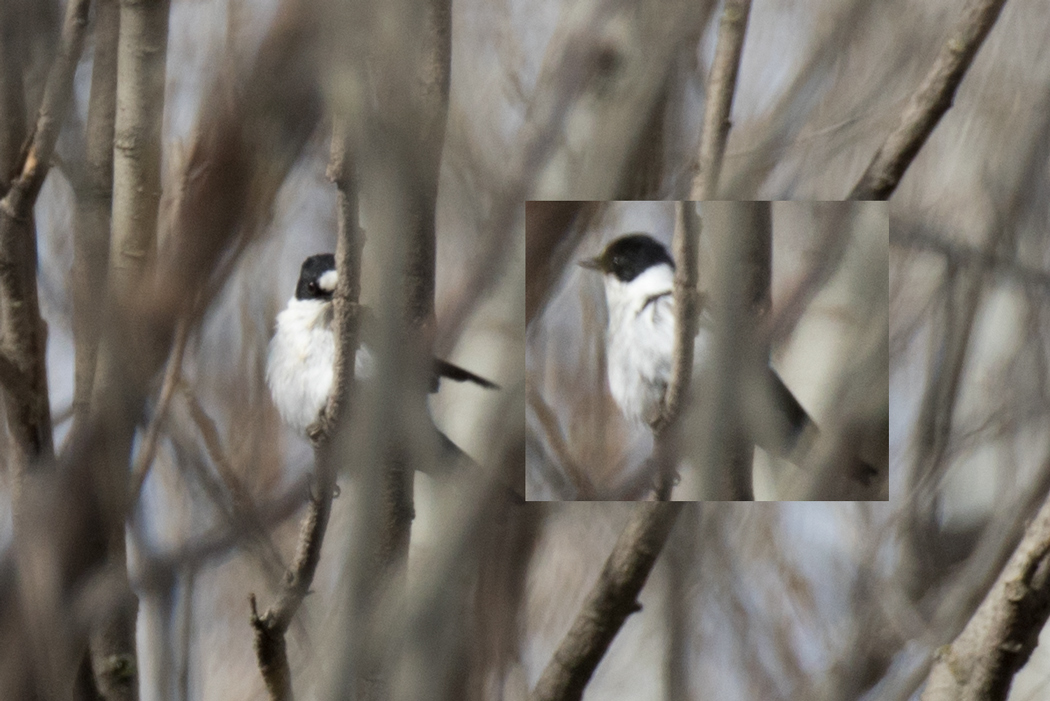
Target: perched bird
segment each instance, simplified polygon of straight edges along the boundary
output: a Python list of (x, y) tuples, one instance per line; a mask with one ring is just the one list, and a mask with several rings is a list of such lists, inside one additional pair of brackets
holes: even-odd
[[(658, 416), (671, 375), (675, 321), (672, 289), (675, 263), (664, 245), (645, 233), (632, 233), (615, 239), (596, 257), (579, 261), (580, 266), (602, 273), (608, 312), (606, 339), (607, 373), (610, 392), (622, 413), (633, 424), (649, 424)], [(772, 402), (775, 422), (787, 435), (771, 441), (762, 441), (766, 436), (754, 436), (763, 448), (782, 456), (788, 452), (811, 421), (807, 414), (773, 369), (769, 367), (766, 379), (766, 391)], [(694, 365), (700, 369), (710, 364), (712, 332), (702, 319), (694, 346)]]
[[(273, 400), (283, 420), (296, 431), (305, 435), (309, 426), (315, 422), (327, 401), (334, 375), (335, 340), (332, 327), (333, 317), (332, 300), (338, 278), (334, 256), (330, 254), (320, 254), (309, 257), (303, 262), (295, 293), (284, 310), (277, 315), (275, 333), (270, 343), (266, 376)], [(460, 382), (471, 382), (488, 389), (497, 389), (495, 384), (447, 361), (433, 359), (430, 392), (437, 392), (439, 380), (445, 378)], [(367, 382), (374, 374), (374, 359), (365, 342), (361, 342), (355, 357), (355, 378)], [(446, 448), (455, 448), (449, 439), (442, 434), (441, 441)]]

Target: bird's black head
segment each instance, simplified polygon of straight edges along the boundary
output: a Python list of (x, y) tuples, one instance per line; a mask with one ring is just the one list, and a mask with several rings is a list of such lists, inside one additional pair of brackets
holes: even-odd
[(598, 257), (578, 262), (583, 267), (599, 270), (604, 273), (613, 275), (623, 282), (629, 282), (654, 265), (667, 264), (674, 270), (674, 262), (665, 246), (647, 234), (643, 233), (633, 233), (618, 238), (609, 244)]
[(336, 273), (336, 265), (334, 255), (330, 254), (317, 254), (309, 257), (303, 262), (295, 294), (296, 299), (303, 300), (315, 299), (324, 301), (331, 300), (335, 289)]

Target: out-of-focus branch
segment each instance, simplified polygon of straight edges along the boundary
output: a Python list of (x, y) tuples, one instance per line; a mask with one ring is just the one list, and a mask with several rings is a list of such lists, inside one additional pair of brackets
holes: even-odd
[(1014, 675), (1028, 660), (1038, 641), (1039, 634), (1050, 615), (1050, 498), (1044, 503), (997, 580), (960, 635), (949, 645), (939, 650), (922, 695), (922, 701), (1006, 699)]
[(930, 71), (910, 98), (895, 129), (889, 134), (849, 196), (853, 200), (886, 200), (891, 196), (905, 172), (941, 118), (951, 106), (956, 91), (984, 40), (996, 21), (1006, 0), (969, 0), (963, 9), (962, 14), (939, 53)]
[(689, 197), (693, 200), (706, 200), (715, 198), (729, 131), (731, 127), (730, 116), (751, 4), (750, 0), (726, 0), (720, 22), (717, 46), (708, 84), (698, 163), (699, 169), (693, 181)]
[(977, 268), (1003, 278), (1013, 280), (1023, 285), (1035, 288), (1044, 294), (1050, 294), (1050, 272), (1027, 265), (1015, 259), (959, 242), (950, 240), (934, 232), (918, 230), (910, 231), (899, 231), (891, 227), (890, 240), (891, 246), (923, 252), (935, 253), (943, 257), (949, 264), (962, 268)]
[[(58, 52), (49, 73), (32, 140), (18, 169), (19, 173), (0, 202), (0, 319), (3, 341), (0, 350), (24, 378), (21, 383), (5, 385), (8, 425), (17, 449), (17, 462), (24, 471), (28, 462), (53, 457), (54, 451), (45, 359), (46, 327), (40, 315), (36, 283), (37, 247), (32, 215), (34, 205), (48, 171), (58, 134), (67, 114), (71, 98), (74, 73), (81, 54), (88, 17), (89, 0), (71, 0), (67, 4)], [(28, 391), (11, 393), (19, 387)]]
[(705, 405), (704, 477), (705, 499), (753, 500), (752, 480), (753, 440), (747, 435), (742, 408), (741, 387), (749, 386), (750, 373), (766, 371), (769, 356), (756, 347), (756, 321), (770, 308), (771, 212), (769, 202), (726, 203), (710, 202), (704, 208), (706, 231), (710, 232), (714, 254), (720, 265), (714, 270), (711, 307), (714, 335), (710, 377), (705, 386), (710, 402)]
[(578, 465), (562, 431), (556, 414), (544, 399), (532, 380), (526, 379), (526, 398), (544, 432), (547, 445), (571, 481), (576, 493), (576, 500), (590, 500), (596, 498), (596, 490), (586, 471)]
[(273, 540), (269, 538), (251, 494), (236, 472), (222, 441), (219, 428), (203, 407), (192, 388), (187, 383), (180, 383), (180, 388), (191, 418), (203, 440), (205, 449), (219, 477), (218, 481), (208, 472), (204, 460), (185, 461), (202, 468), (199, 472), (203, 483), (206, 479), (210, 484), (204, 485), (206, 493), (213, 497), (213, 501), (231, 522), (241, 525), (256, 536), (257, 548), (256, 553), (264, 571), (273, 581), (277, 580), (283, 568), (283, 560)]
[(74, 432), (81, 430), (88, 416), (94, 378), (102, 315), (99, 300), (103, 298), (108, 264), (113, 188), (113, 163), (117, 81), (117, 49), (120, 21), (120, 8), (118, 0), (96, 0), (94, 26), (95, 45), (87, 121), (84, 178), (74, 182), (77, 211), (74, 239), (74, 262), (72, 270), (73, 324), (75, 359), (73, 408), (74, 412)]
[(161, 431), (168, 414), (174, 393), (181, 381), (182, 373), (182, 363), (188, 336), (188, 323), (184, 320), (178, 324), (173, 348), (168, 360), (157, 403), (153, 416), (142, 440), (131, 474), (131, 503), (136, 501), (155, 458)]
[[(120, 4), (117, 46), (116, 107), (112, 136), (112, 216), (104, 311), (101, 316), (106, 319), (123, 318), (130, 303), (142, 296), (144, 276), (156, 253), (161, 171), (162, 135), (170, 0), (148, 0)], [(123, 564), (125, 557), (125, 515), (128, 510), (128, 457), (132, 450), (133, 430), (114, 431), (102, 443), (103, 458), (95, 465), (94, 474), (109, 562)], [(114, 333), (111, 324), (104, 335), (81, 339), (89, 345), (82, 350), (90, 355), (97, 351), (97, 372), (92, 380), (92, 396), (113, 396), (114, 386), (124, 381), (130, 356), (138, 355), (141, 338)], [(110, 677), (108, 659), (135, 659), (135, 619), (138, 607), (133, 598), (129, 606), (113, 614), (125, 620), (103, 621), (96, 626), (113, 629), (110, 635), (93, 635), (91, 650), (94, 668)], [(111, 684), (114, 699), (137, 699), (137, 668), (121, 669), (121, 685)], [(86, 246), (96, 247), (88, 255), (101, 256), (97, 247), (105, 236), (98, 228), (106, 225), (105, 213), (84, 222), (96, 228)], [(101, 270), (83, 271), (97, 286), (102, 284)], [(114, 405), (104, 401), (97, 408), (112, 412)], [(104, 193), (106, 172), (96, 174)], [(104, 200), (95, 204), (96, 210), (107, 206)], [(109, 105), (99, 105), (99, 110), (109, 110)], [(102, 268), (97, 258), (90, 262)], [(95, 154), (103, 163), (106, 157)]]
[(587, 202), (530, 201), (525, 203), (526, 269), (526, 326), (541, 311), (551, 290), (586, 230), (585, 226), (579, 224), (597, 213), (599, 203)]
[(357, 192), (349, 148), (343, 128), (337, 127), (332, 142), (332, 159), (328, 174), (338, 188), (339, 210), (339, 230), (336, 252), (338, 279), (333, 299), (334, 311), (333, 330), (336, 340), (335, 367), (332, 390), (315, 434), (316, 493), (312, 494), (301, 527), (295, 560), (289, 569), (277, 602), (259, 616), (254, 593), (250, 597), (252, 626), (255, 632), (255, 648), (259, 667), (271, 699), (285, 701), (293, 698), (285, 635), (311, 584), (319, 562), (321, 548), (329, 519), (337, 469), (337, 456), (331, 440), (334, 432), (345, 429), (351, 391), (354, 382), (356, 353), (358, 346), (359, 308), (362, 237), (358, 227)]
[(768, 117), (756, 128), (745, 152), (734, 151), (730, 154), (731, 172), (723, 171), (721, 190), (724, 199), (749, 200), (756, 198), (758, 190), (781, 160), (784, 153), (796, 140), (809, 117), (826, 96), (844, 47), (848, 47), (857, 37), (865, 36), (877, 5), (865, 0), (846, 0), (829, 6), (815, 16), (812, 34), (808, 40), (809, 52), (774, 105), (767, 111)]
[(707, 13), (705, 2), (647, 2), (619, 5), (588, 3), (585, 11), (568, 14), (568, 20), (550, 42), (527, 115), (529, 126), (540, 139), (549, 138), (547, 127), (555, 127), (554, 134), (576, 133), (573, 139), (555, 138), (545, 145), (532, 193), (536, 199), (608, 200), (625, 189), (626, 168), (665, 85), (676, 55), (682, 45), (695, 37), (697, 25)]
[[(62, 610), (59, 601), (101, 569), (119, 545), (114, 537), (108, 552), (98, 547), (85, 548), (82, 533), (120, 534), (122, 544), (128, 504), (128, 468), (133, 437), (156, 373), (170, 352), (177, 323), (188, 316), (191, 332), (202, 311), (197, 298), (223, 264), (244, 248), (237, 244), (256, 235), (270, 212), (274, 196), (318, 121), (320, 100), (312, 47), (316, 13), (301, 0), (284, 0), (253, 62), (236, 75), (222, 73), (204, 97), (200, 121), (179, 180), (171, 217), (162, 222), (172, 230), (160, 239), (164, 249), (144, 278), (139, 292), (108, 313), (99, 352), (113, 353), (111, 382), (104, 382), (101, 363), (93, 394), (90, 421), (64, 451), (58, 488), (42, 484), (37, 519), (49, 519), (49, 541), (41, 544), (42, 554), (61, 566), (60, 590), (46, 589), (37, 581), (29, 582), (41, 611)], [(82, 632), (66, 620), (48, 621), (66, 645), (44, 650), (64, 674), (83, 645)]]
[(641, 609), (637, 597), (666, 541), (683, 506), (681, 502), (663, 503), (638, 503), (631, 514), (583, 607), (545, 669), (530, 697), (530, 701), (568, 701), (580, 699), (594, 671), (627, 617)]

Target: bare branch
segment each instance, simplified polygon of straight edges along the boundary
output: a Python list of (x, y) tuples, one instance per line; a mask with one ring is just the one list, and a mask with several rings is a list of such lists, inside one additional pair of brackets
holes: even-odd
[(662, 503), (638, 503), (634, 508), (603, 569), (576, 619), (555, 652), (530, 696), (530, 701), (572, 701), (580, 699), (594, 671), (627, 617), (641, 609), (637, 597), (665, 543), (683, 506), (682, 502)]
[(695, 203), (679, 201), (676, 205), (676, 225), (672, 243), (673, 255), (676, 262), (673, 289), (675, 308), (675, 336), (671, 374), (660, 413), (652, 423), (655, 441), (653, 458), (657, 465), (656, 496), (658, 500), (669, 500), (675, 479), (674, 469), (677, 463), (677, 443), (674, 429), (682, 408), (692, 375), (694, 342), (699, 317), (698, 264), (700, 221), (696, 214)]
[(1050, 499), (1047, 499), (1034, 519), (1026, 529), (1024, 536), (993, 586), (960, 635), (949, 645), (939, 650), (922, 695), (922, 701), (1006, 699), (1014, 675), (1028, 660), (1038, 641), (1039, 634), (1050, 615)]
[(697, 332), (699, 313), (698, 269), (699, 239), (701, 224), (693, 202), (676, 202), (677, 218), (672, 245), (675, 268), (673, 291), (675, 306), (675, 341), (671, 376), (665, 395), (661, 414), (653, 426), (654, 433), (660, 435), (679, 415), (686, 389), (691, 379), (693, 360), (693, 345)]
[(74, 73), (82, 51), (89, 6), (89, 0), (71, 0), (67, 4), (59, 50), (49, 73), (32, 140), (19, 169), (20, 173), (0, 202), (0, 293), (4, 352), (23, 376), (31, 391), (21, 396), (7, 396), (8, 422), (20, 455), (19, 463), (52, 457), (54, 453), (45, 361), (46, 327), (40, 315), (36, 283), (37, 248), (32, 216), (33, 207), (48, 171), (58, 134), (67, 114), (71, 98)]
[(23, 82), (27, 63), (24, 50), (24, 28), (22, 24), (22, 7), (16, 2), (0, 2), (0, 193), (6, 193), (20, 166), (21, 153), (26, 137), (26, 108)]
[(188, 323), (184, 320), (178, 324), (173, 348), (169, 357), (155, 411), (141, 443), (131, 474), (131, 496), (132, 504), (136, 501), (155, 458), (161, 429), (167, 416), (175, 390), (181, 381), (182, 361), (187, 343)]
[(358, 227), (357, 196), (349, 147), (342, 129), (337, 128), (332, 141), (332, 159), (328, 174), (338, 187), (339, 207), (339, 230), (336, 253), (338, 279), (334, 297), (333, 333), (336, 339), (335, 369), (332, 389), (314, 435), (317, 493), (312, 495), (301, 527), (295, 560), (287, 573), (277, 602), (261, 615), (257, 612), (255, 595), (251, 593), (251, 623), (255, 632), (255, 648), (260, 670), (271, 698), (276, 701), (293, 699), (285, 636), (288, 628), (309, 589), (316, 571), (329, 518), (336, 477), (336, 457), (332, 449), (332, 436), (347, 425), (349, 401), (355, 373), (355, 359), (358, 346), (359, 308), (362, 237)]
[(964, 8), (960, 19), (940, 51), (930, 71), (911, 97), (900, 117), (898, 124), (882, 144), (848, 198), (854, 200), (886, 200), (891, 196), (905, 172), (941, 118), (951, 106), (956, 91), (988, 33), (994, 25), (1006, 0), (969, 0)]
[(525, 203), (526, 267), (526, 326), (542, 310), (550, 291), (556, 283), (570, 256), (587, 229), (581, 223), (597, 214), (598, 204), (585, 202), (531, 201)]
[(753, 442), (745, 430), (740, 389), (752, 377), (748, 373), (764, 371), (768, 364), (768, 354), (757, 348), (755, 323), (770, 308), (771, 212), (769, 202), (708, 202), (704, 210), (706, 230), (710, 232), (715, 259), (719, 261), (712, 284), (713, 346), (710, 378), (705, 387), (711, 401), (704, 406), (706, 431), (704, 469), (705, 497), (709, 499), (749, 500), (754, 499), (752, 485)]
[(533, 381), (526, 379), (526, 393), (527, 401), (544, 431), (547, 444), (575, 488), (577, 500), (590, 500), (595, 498), (597, 493), (593, 484), (586, 472), (576, 461), (558, 422), (557, 415), (544, 399)]
[(718, 41), (707, 89), (706, 103), (700, 142), (699, 169), (693, 181), (689, 197), (693, 200), (706, 200), (715, 198), (729, 131), (731, 127), (730, 116), (751, 4), (750, 0), (727, 0), (720, 21)]
[(118, 55), (117, 111), (114, 131), (112, 232), (109, 267), (109, 285), (118, 303), (137, 291), (147, 266), (157, 250), (157, 220), (161, 191), (161, 128), (164, 108), (168, 23), (170, 0), (147, 0), (121, 4)]
[(120, 8), (118, 0), (96, 0), (94, 25), (95, 45), (86, 131), (85, 178), (74, 182), (77, 211), (74, 234), (74, 262), (72, 270), (73, 328), (75, 350), (74, 427), (71, 434), (79, 431), (88, 416), (96, 366), (97, 352), (102, 316), (99, 300), (103, 299), (108, 265), (113, 189), (113, 147), (116, 112), (117, 70), (117, 49), (120, 21)]

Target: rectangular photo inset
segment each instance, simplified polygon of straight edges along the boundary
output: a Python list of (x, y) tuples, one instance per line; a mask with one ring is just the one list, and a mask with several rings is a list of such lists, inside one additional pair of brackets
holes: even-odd
[(526, 500), (888, 500), (888, 208), (883, 202), (613, 202), (527, 202)]

